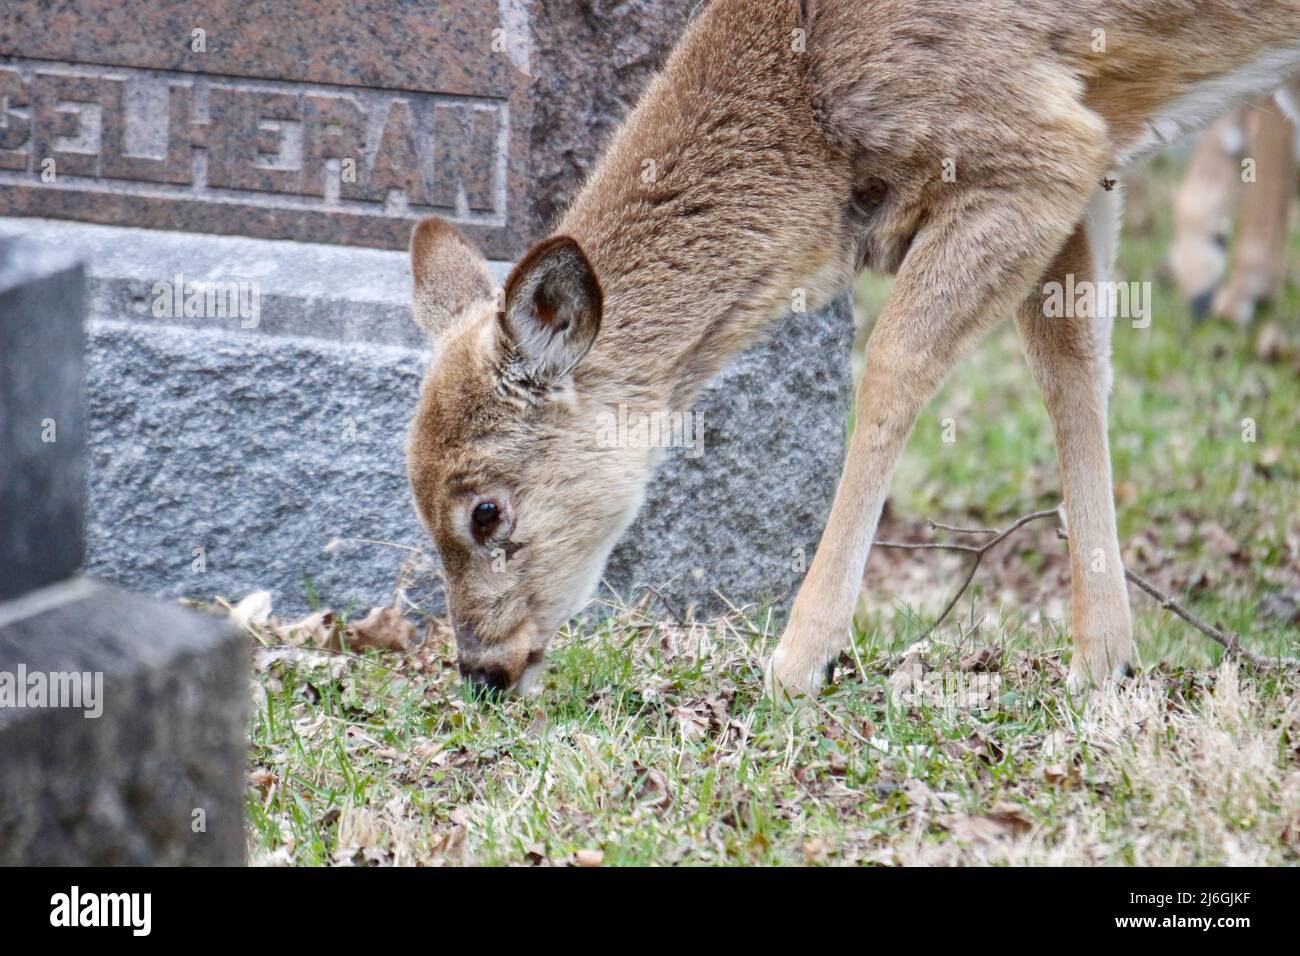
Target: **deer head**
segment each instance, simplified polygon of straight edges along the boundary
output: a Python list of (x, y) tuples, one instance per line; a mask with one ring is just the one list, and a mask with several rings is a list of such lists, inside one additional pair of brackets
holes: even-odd
[(590, 383), (608, 378), (592, 367), (602, 320), (602, 288), (585, 253), (574, 239), (558, 235), (539, 244), (521, 259), (501, 291), (494, 293), (484, 258), (461, 233), (432, 217), (417, 225), (411, 246), (414, 280), (413, 316), (432, 338), (435, 355), (426, 375), (409, 437), (408, 470), (417, 510), (441, 557), (461, 674), (467, 680), (493, 689), (527, 691), (541, 672), (545, 650), (557, 630), (589, 601), (610, 551), (639, 509), (652, 464), (646, 452), (600, 441), (600, 424), (608, 409)]

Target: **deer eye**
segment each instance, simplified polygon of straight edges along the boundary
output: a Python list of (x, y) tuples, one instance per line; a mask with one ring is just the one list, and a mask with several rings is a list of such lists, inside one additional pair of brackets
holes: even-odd
[(501, 514), (499, 505), (492, 501), (484, 501), (477, 504), (473, 509), (471, 517), (474, 536), (481, 542), (490, 536), (500, 522)]

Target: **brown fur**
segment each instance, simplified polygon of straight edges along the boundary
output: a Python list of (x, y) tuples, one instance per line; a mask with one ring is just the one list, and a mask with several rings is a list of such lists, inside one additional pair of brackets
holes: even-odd
[[(1014, 311), (1056, 429), (1072, 533), (1074, 676), (1099, 681), (1128, 667), (1131, 630), (1116, 537), (1106, 437), (1109, 322), (1045, 320), (1035, 291), (1047, 275), (1104, 273), (1108, 226), (1086, 223), (1085, 211), (1114, 163), (1147, 143), (1154, 113), (1202, 79), (1239, 70), (1262, 49), (1300, 40), (1300, 0), (937, 0), (923, 5), (901, 0), (716, 0), (703, 10), (613, 142), (556, 231), (581, 252), (524, 257), (507, 284), (500, 309), (484, 295), (453, 310), (435, 301), (445, 263), (465, 250), (459, 237), (432, 226), (414, 245), (417, 318), (434, 330), (436, 349), (412, 429), (409, 457), (416, 504), (444, 558), (462, 668), (472, 678), (501, 688), (531, 685), (552, 633), (587, 600), (610, 548), (634, 515), (655, 458), (648, 450), (598, 447), (598, 421), (621, 403), (640, 412), (684, 410), (729, 358), (762, 335), (801, 289), (812, 310), (867, 266), (898, 273), (895, 290), (871, 337), (845, 469), (823, 539), (770, 668), (773, 683), (792, 691), (814, 690), (842, 647), (892, 469), (921, 409), (962, 352), (996, 321)], [(504, 541), (477, 544), (470, 529), (471, 510), (484, 499), (500, 503), (512, 526)], [(451, 268), (445, 287), (457, 302), (482, 289), (464, 280), (482, 265)], [(579, 321), (557, 338), (545, 314), (563, 309)], [(1107, 30), (1109, 55), (1092, 52), (1097, 28)], [(541, 299), (516, 290), (545, 288)]]
[[(1249, 322), (1259, 305), (1275, 298), (1285, 276), (1286, 237), (1296, 179), (1295, 128), (1272, 97), (1259, 97), (1217, 121), (1200, 140), (1174, 204), (1175, 235), (1170, 256), (1171, 271), (1179, 286), (1198, 314), (1207, 312), (1240, 325)], [(1255, 162), (1254, 182), (1244, 182), (1242, 163), (1246, 158)], [(1229, 263), (1229, 243), (1235, 220), (1237, 227)], [(1293, 99), (1300, 91), (1294, 83), (1288, 93)]]

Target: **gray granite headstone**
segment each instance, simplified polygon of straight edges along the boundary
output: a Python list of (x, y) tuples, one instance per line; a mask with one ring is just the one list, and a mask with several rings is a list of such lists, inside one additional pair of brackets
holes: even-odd
[[(237, 865), (243, 863), (247, 677), (246, 644), (227, 619), (201, 615), (76, 577), (0, 605), (0, 680), (26, 678), (26, 706), (0, 706), (0, 865)], [(48, 685), (43, 705), (33, 707), (35, 674)], [(65, 687), (62, 707), (54, 694)]]
[(84, 283), (81, 265), (71, 256), (52, 247), (0, 239), (0, 526), (0, 601), (67, 576), (82, 564), (85, 484), (85, 426), (82, 400), (84, 355), (82, 326)]
[(83, 271), (73, 258), (56, 247), (0, 240), (0, 865), (237, 864), (244, 860), (243, 809), (247, 669), (245, 637), (231, 622), (136, 596), (73, 574), (81, 563), (85, 456), (82, 367)]

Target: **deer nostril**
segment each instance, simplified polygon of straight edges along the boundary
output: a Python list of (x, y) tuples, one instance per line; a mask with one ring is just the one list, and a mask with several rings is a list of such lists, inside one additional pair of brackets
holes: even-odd
[(486, 667), (481, 669), (462, 670), (462, 675), (473, 687), (499, 692), (506, 691), (511, 683), (505, 670), (498, 667)]

